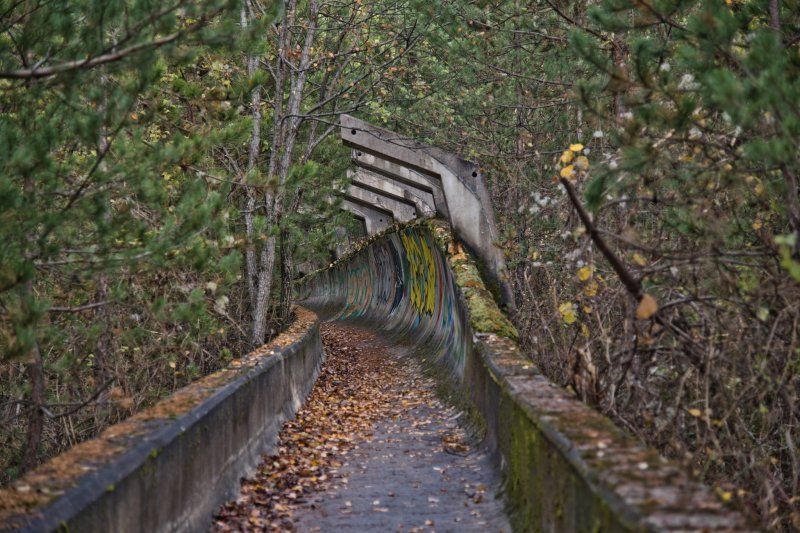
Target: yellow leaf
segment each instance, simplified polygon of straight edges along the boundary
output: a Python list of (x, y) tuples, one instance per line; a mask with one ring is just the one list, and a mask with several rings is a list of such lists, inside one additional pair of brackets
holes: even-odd
[(763, 225), (762, 221), (758, 219), (756, 219), (752, 224), (752, 228), (755, 230), (760, 230)]
[(574, 154), (570, 151), (569, 152), (568, 150), (563, 152), (560, 158), (561, 163), (567, 164), (571, 162), (574, 158)]
[(589, 266), (585, 266), (581, 268), (577, 271), (577, 276), (580, 281), (584, 281), (588, 280), (591, 276), (592, 275), (592, 271), (590, 267)]
[(689, 414), (694, 417), (699, 417), (702, 415), (702, 411), (700, 409), (694, 408), (688, 410)]
[(589, 297), (594, 297), (597, 293), (599, 286), (597, 282), (595, 281), (591, 281), (584, 289), (584, 294)]
[(586, 338), (588, 338), (590, 336), (590, 332), (586, 324), (581, 324), (581, 334)]
[(647, 260), (642, 256), (638, 253), (634, 253), (632, 257), (633, 261), (640, 266), (644, 267), (647, 263)]
[(592, 312), (592, 307), (590, 306), (584, 306), (583, 309), (584, 313), (589, 314), (593, 313)]
[(574, 167), (573, 165), (569, 165), (560, 170), (560, 176), (563, 178), (571, 178), (574, 173)]
[(589, 167), (589, 161), (587, 157), (585, 156), (579, 156), (576, 161), (576, 166), (581, 170), (587, 170)]
[(565, 302), (559, 305), (559, 312), (562, 316), (563, 321), (567, 324), (573, 324), (577, 319), (575, 312), (575, 308), (573, 303), (569, 302)]
[(168, 364), (169, 367), (173, 369), (177, 368), (176, 367), (176, 363), (174, 361), (170, 361)]
[(658, 305), (656, 301), (653, 297), (648, 294), (645, 294), (640, 301), (636, 311), (636, 315), (637, 319), (644, 320), (649, 318), (653, 316), (658, 310)]
[(584, 146), (582, 144), (578, 143), (574, 144), (571, 144), (569, 148), (571, 151), (575, 152), (579, 152), (583, 150), (584, 148)]

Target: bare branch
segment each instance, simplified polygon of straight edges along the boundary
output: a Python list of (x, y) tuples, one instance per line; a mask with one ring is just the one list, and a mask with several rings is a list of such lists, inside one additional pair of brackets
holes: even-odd
[(54, 306), (49, 308), (47, 312), (54, 313), (73, 313), (80, 312), (93, 309), (107, 305), (114, 302), (108, 301), (99, 301), (101, 302), (96, 302), (79, 306), (70, 307), (66, 307)]
[(0, 79), (34, 79), (50, 77), (69, 72), (93, 67), (118, 61), (136, 53), (149, 49), (156, 49), (172, 43), (189, 33), (194, 31), (205, 25), (207, 18), (203, 19), (183, 30), (164, 37), (143, 43), (139, 43), (117, 51), (83, 59), (71, 61), (47, 67), (34, 66), (33, 68), (10, 71), (0, 71)]

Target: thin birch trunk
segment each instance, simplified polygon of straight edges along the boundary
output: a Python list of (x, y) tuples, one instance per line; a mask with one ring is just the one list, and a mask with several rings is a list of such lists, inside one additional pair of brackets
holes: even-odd
[[(256, 290), (256, 280), (258, 272), (255, 229), (254, 222), (256, 203), (256, 197), (255, 193), (250, 185), (244, 184), (246, 195), (246, 204), (244, 216), (248, 244), (245, 256), (248, 294), (250, 300), (251, 312), (255, 313), (257, 297)], [(251, 117), (253, 121), (245, 175), (249, 175), (257, 165), (261, 142), (261, 114), (260, 110), (261, 98), (261, 86), (253, 88), (250, 105)], [(249, 24), (248, 0), (245, 0), (241, 9), (241, 25), (244, 30)], [(250, 55), (247, 59), (248, 75), (252, 77), (258, 68), (258, 58)]]
[[(316, 27), (319, 7), (316, 1), (312, 0), (309, 7), (309, 19), (299, 63), (290, 79), (289, 96), (285, 114), (275, 112), (275, 127), (281, 138), (273, 141), (273, 147), (280, 147), (271, 154), (270, 167), (278, 167), (273, 175), (277, 175), (279, 184), (275, 195), (266, 194), (269, 224), (273, 229), (278, 226), (283, 212), (284, 188), (290, 171), (296, 140), (303, 121), (300, 111), (308, 70), (310, 66), (310, 54), (316, 35)], [(267, 239), (261, 258), (261, 269), (259, 273), (257, 299), (255, 308), (252, 343), (256, 346), (265, 340), (267, 313), (269, 306), (277, 244), (277, 238), (271, 234)], [(278, 62), (286, 61), (285, 55), (289, 42), (288, 37), (282, 39), (281, 51), (278, 55)], [(296, 2), (292, 1), (287, 7), (287, 15), (293, 18), (296, 8)], [(276, 92), (276, 111), (282, 111), (281, 93)], [(278, 64), (278, 75), (284, 71), (283, 64)], [(288, 32), (289, 23), (282, 26), (282, 32)]]

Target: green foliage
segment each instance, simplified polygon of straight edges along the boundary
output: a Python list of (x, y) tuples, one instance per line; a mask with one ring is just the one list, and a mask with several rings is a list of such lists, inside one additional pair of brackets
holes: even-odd
[[(798, 143), (800, 84), (798, 3), (761, 0), (651, 0), (578, 0), (563, 2), (415, 2), (415, 9), (425, 16), (424, 41), (410, 53), (387, 84), (393, 96), (371, 105), (366, 117), (479, 162), (491, 188), (518, 309), (515, 326), (546, 374), (625, 423), (667, 454), (691, 458), (700, 475), (727, 487), (722, 493), (744, 499), (773, 525), (796, 523), (797, 507), (791, 495), (796, 436), (784, 433), (796, 420), (798, 374), (793, 371), (797, 315), (800, 218)], [(563, 150), (576, 142), (591, 165), (586, 171), (568, 172), (608, 246), (651, 297), (659, 322), (633, 321), (637, 306), (577, 219), (557, 182), (560, 170), (575, 161), (558, 162)], [(699, 403), (717, 415), (704, 415)], [(742, 413), (725, 418), (718, 413)]]
[[(31, 454), (49, 455), (127, 415), (140, 403), (146, 403), (222, 363), (206, 356), (216, 343), (228, 341), (238, 353), (236, 336), (226, 333), (228, 295), (236, 292), (240, 277), (241, 254), (235, 247), (235, 210), (228, 204), (232, 181), (216, 179), (209, 155), (222, 144), (242, 140), (242, 121), (221, 124), (204, 121), (218, 107), (217, 74), (191, 77), (208, 58), (234, 58), (253, 35), (237, 27), (239, 3), (222, 0), (161, 4), (145, 1), (122, 2), (103, 0), (83, 4), (58, 0), (31, 10), (29, 4), (10, 3), (2, 8), (6, 23), (0, 31), (0, 359), (10, 370), (0, 382), (4, 450), (22, 446), (22, 454), (2, 454), (3, 481), (20, 473), (22, 459), (31, 460), (22, 440), (26, 419), (49, 413), (43, 434), (27, 436), (44, 442), (40, 451), (35, 443)], [(64, 436), (62, 418), (91, 396), (100, 399), (69, 418), (72, 433)], [(31, 368), (41, 373), (44, 398), (33, 397)], [(165, 365), (163, 355), (172, 351), (185, 361)], [(264, 30), (266, 19), (252, 27), (253, 34)]]
[[(798, 415), (794, 406), (799, 375), (792, 368), (792, 343), (797, 334), (796, 309), (800, 277), (796, 236), (800, 233), (800, 201), (797, 178), (800, 114), (795, 104), (800, 96), (800, 56), (795, 44), (800, 21), (795, 4), (754, 0), (651, 2), (605, 0), (588, 9), (589, 30), (574, 28), (569, 36), (573, 51), (596, 70), (576, 88), (588, 116), (606, 135), (587, 144), (600, 154), (584, 193), (607, 237), (620, 256), (631, 259), (630, 267), (659, 301), (677, 302), (658, 314), (674, 340), (648, 339), (652, 375), (675, 376), (662, 384), (650, 379), (651, 394), (629, 389), (638, 406), (636, 416), (654, 420), (655, 432), (641, 426), (642, 435), (668, 450), (688, 450), (700, 472), (717, 482), (746, 487), (748, 504), (757, 505), (766, 523), (775, 528), (796, 526), (796, 503), (775, 494), (792, 492), (787, 463), (795, 448), (776, 435)], [(681, 417), (670, 418), (661, 402), (701, 402), (703, 382), (710, 393), (703, 402), (708, 411), (688, 408), (693, 418), (711, 417), (689, 434)], [(699, 345), (720, 355), (715, 364), (695, 358)], [(715, 417), (734, 410), (742, 415), (735, 421)], [(673, 388), (680, 375), (683, 392), (674, 398)], [(746, 389), (759, 391), (754, 398), (740, 392)], [(624, 372), (611, 379), (624, 384)], [(697, 372), (697, 381), (685, 376)]]

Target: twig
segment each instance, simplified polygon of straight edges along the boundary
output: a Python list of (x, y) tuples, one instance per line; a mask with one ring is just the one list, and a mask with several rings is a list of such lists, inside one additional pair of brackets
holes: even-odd
[(78, 411), (92, 402), (115, 380), (111, 378), (100, 387), (87, 399), (71, 409), (62, 413), (54, 414), (42, 407), (42, 411), (50, 418), (53, 419), (68, 416)]
[(79, 312), (92, 309), (106, 305), (113, 302), (109, 301), (99, 301), (101, 302), (96, 302), (73, 307), (64, 307), (54, 306), (49, 308), (47, 312), (56, 313), (72, 313)]
[(617, 256), (611, 250), (601, 236), (600, 232), (595, 225), (590, 216), (580, 201), (574, 187), (567, 179), (561, 177), (560, 181), (566, 190), (569, 198), (576, 210), (589, 235), (594, 243), (611, 265), (627, 290), (637, 301), (641, 300), (644, 295), (640, 281), (632, 275)]

